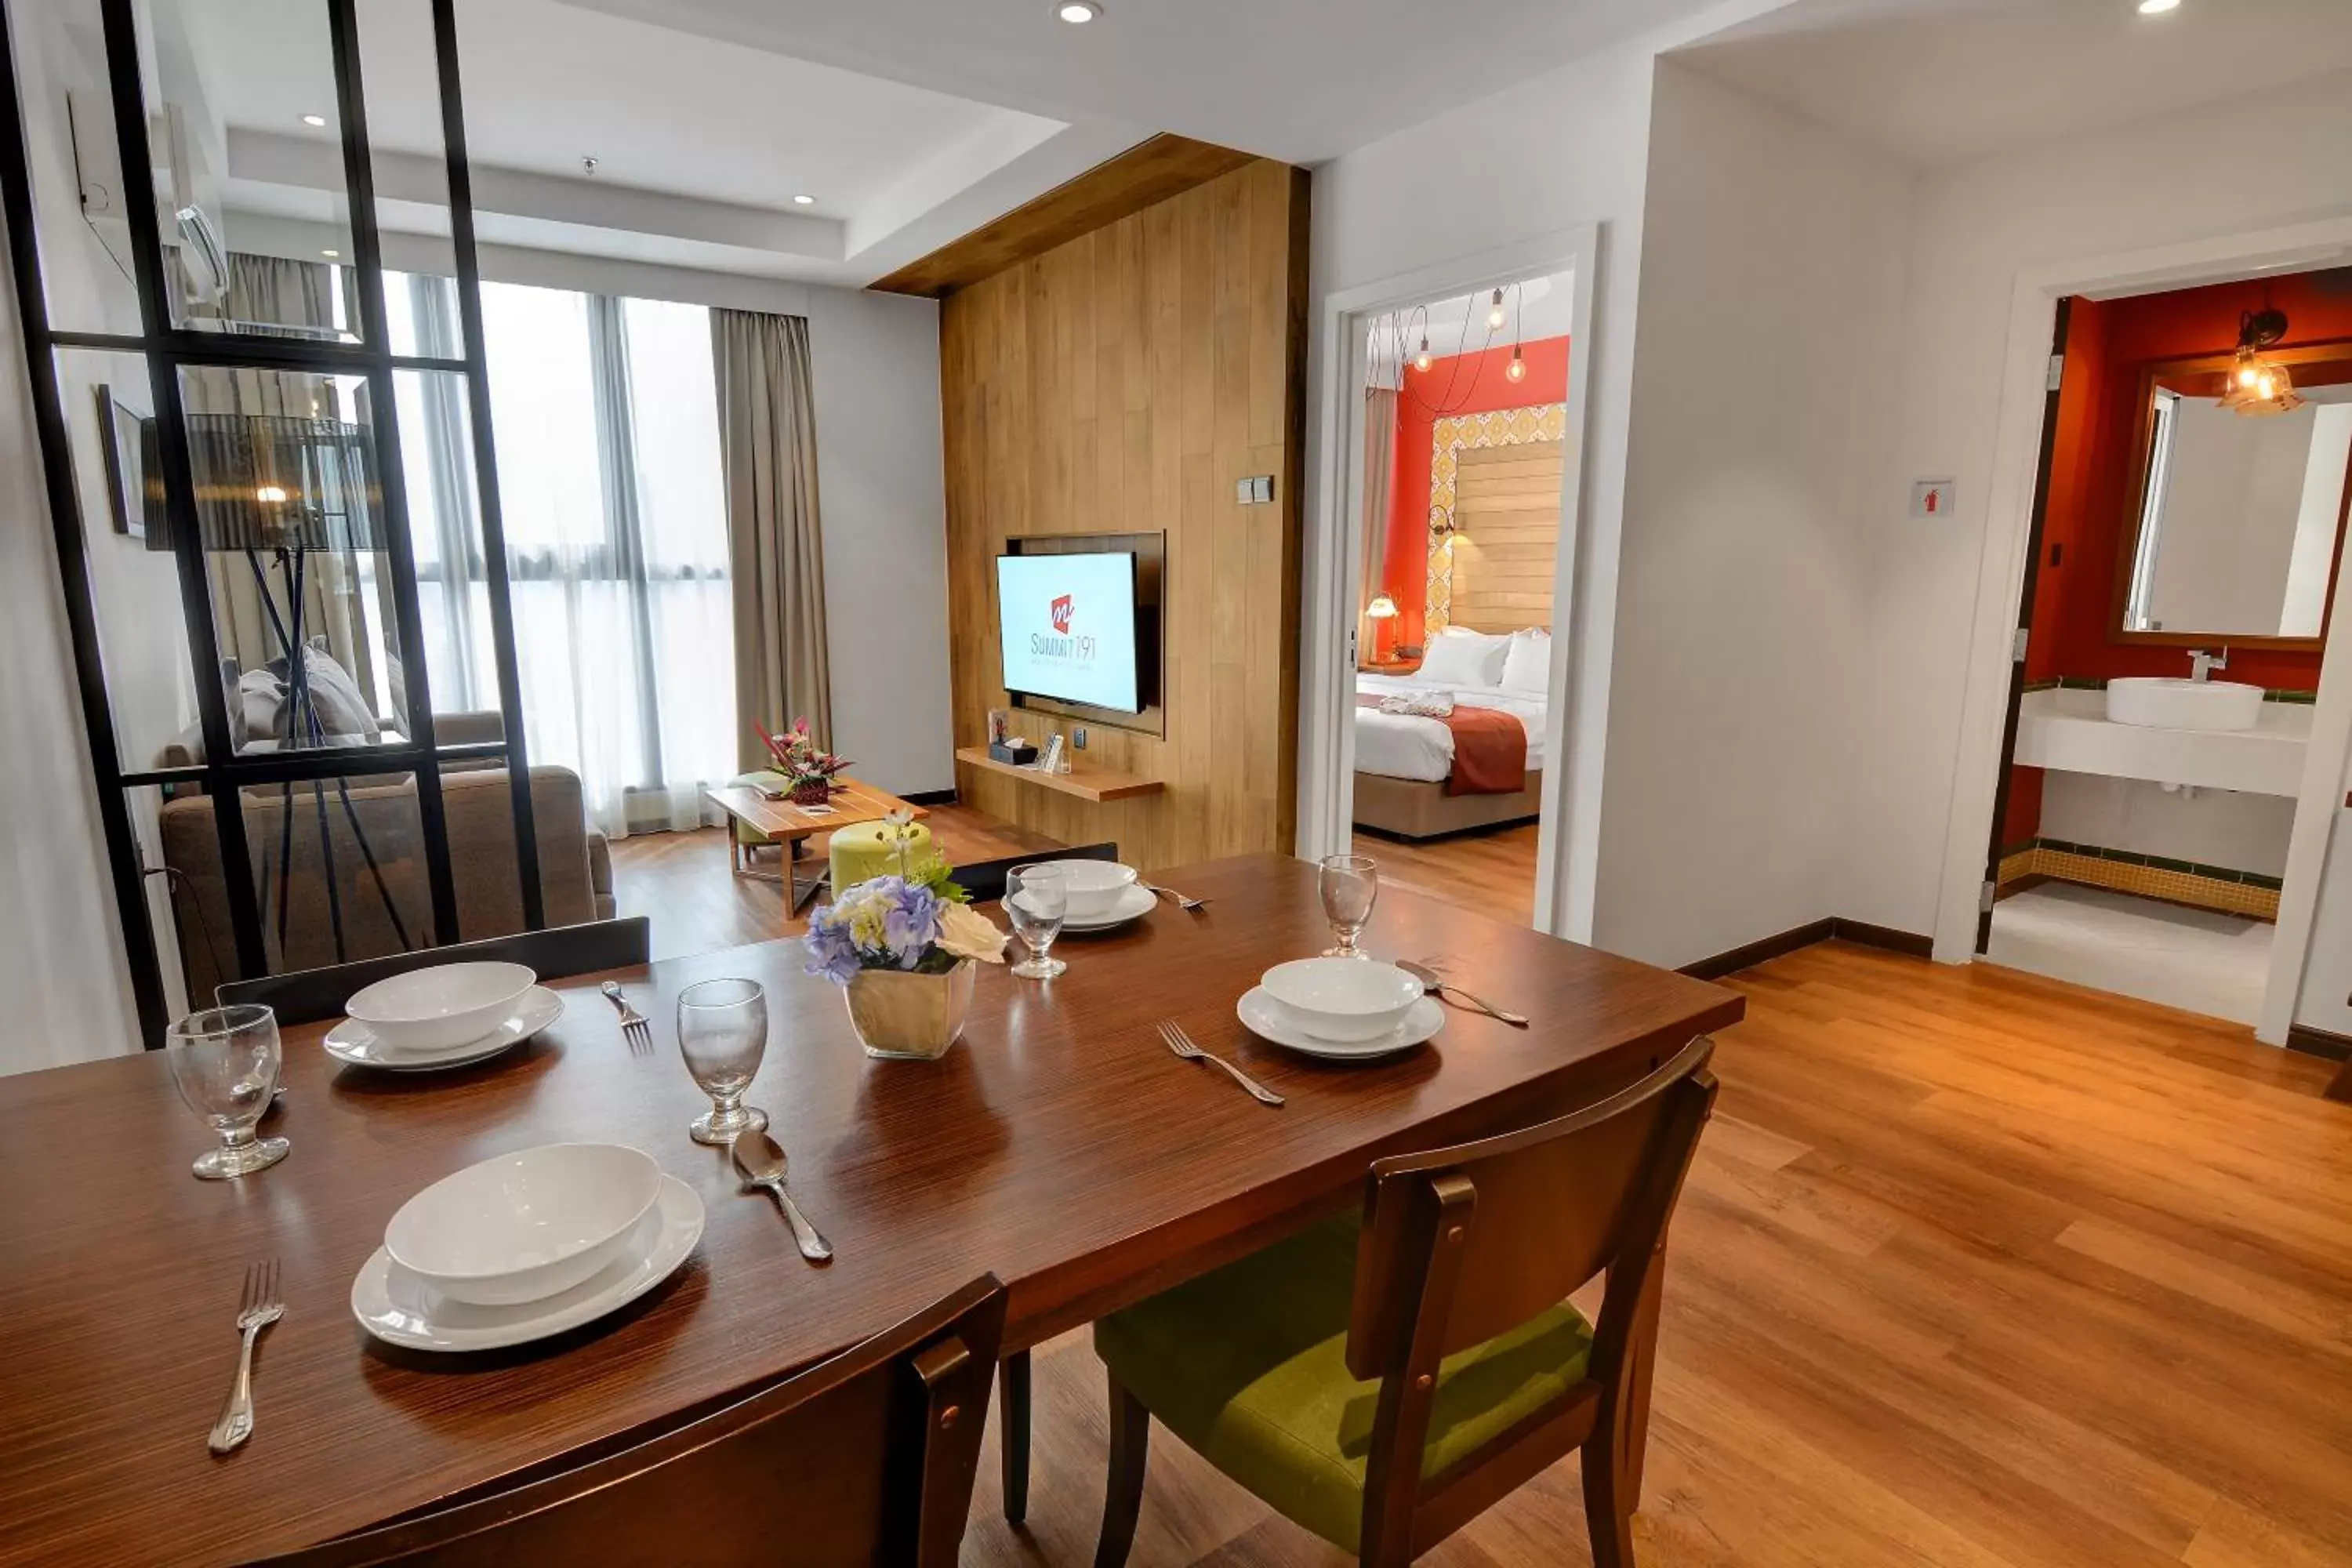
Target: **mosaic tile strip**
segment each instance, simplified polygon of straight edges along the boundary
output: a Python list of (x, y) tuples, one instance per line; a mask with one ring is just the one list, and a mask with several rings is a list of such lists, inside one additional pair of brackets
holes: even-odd
[(2031, 874), (2269, 921), (2276, 921), (2282, 879), (2269, 875), (2096, 846), (2038, 837), (2004, 854), (1998, 875), (2003, 885)]

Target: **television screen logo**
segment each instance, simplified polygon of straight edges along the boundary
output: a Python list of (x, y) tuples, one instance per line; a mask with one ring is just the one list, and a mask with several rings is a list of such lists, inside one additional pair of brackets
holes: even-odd
[(1056, 633), (1066, 635), (1070, 630), (1073, 610), (1073, 597), (1067, 594), (1053, 598), (1050, 608), (1052, 623)]

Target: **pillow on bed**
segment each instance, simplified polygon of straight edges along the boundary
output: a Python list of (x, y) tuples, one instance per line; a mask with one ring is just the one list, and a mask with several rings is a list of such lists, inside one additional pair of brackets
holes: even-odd
[(1460, 688), (1495, 688), (1499, 681), (1510, 644), (1510, 638), (1475, 635), (1441, 636), (1430, 638), (1416, 679), (1425, 683)]
[(1498, 684), (1503, 690), (1541, 697), (1547, 693), (1552, 655), (1551, 637), (1548, 632), (1531, 628), (1512, 635)]

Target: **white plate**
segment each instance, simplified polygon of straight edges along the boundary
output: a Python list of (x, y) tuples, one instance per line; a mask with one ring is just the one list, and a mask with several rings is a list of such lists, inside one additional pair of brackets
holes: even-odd
[(362, 1327), (380, 1340), (412, 1349), (444, 1352), (489, 1350), (524, 1343), (563, 1332), (625, 1307), (668, 1277), (690, 1254), (703, 1232), (706, 1209), (695, 1192), (676, 1177), (665, 1174), (660, 1195), (623, 1253), (596, 1275), (568, 1290), (538, 1301), (500, 1308), (448, 1301), (393, 1261), (383, 1247), (376, 1249), (360, 1269), (351, 1290), (351, 1306)]
[(1434, 997), (1424, 996), (1408, 1008), (1402, 1023), (1387, 1033), (1364, 1041), (1340, 1042), (1323, 1039), (1303, 1031), (1286, 1014), (1281, 1005), (1261, 985), (1245, 992), (1236, 1005), (1237, 1016), (1245, 1027), (1265, 1039), (1307, 1055), (1336, 1060), (1364, 1060), (1392, 1055), (1423, 1044), (1439, 1033), (1445, 1024), (1444, 1009)]
[(1065, 931), (1086, 932), (1108, 930), (1129, 922), (1150, 911), (1158, 900), (1156, 895), (1141, 886), (1130, 886), (1121, 891), (1108, 915), (1092, 921), (1066, 920), (1063, 928)]
[(437, 1071), (474, 1063), (502, 1052), (531, 1037), (556, 1021), (564, 1010), (560, 994), (536, 984), (525, 993), (514, 1011), (497, 1029), (477, 1040), (441, 1051), (417, 1052), (387, 1047), (367, 1024), (348, 1018), (330, 1031), (322, 1042), (329, 1055), (347, 1064), (400, 1071)]

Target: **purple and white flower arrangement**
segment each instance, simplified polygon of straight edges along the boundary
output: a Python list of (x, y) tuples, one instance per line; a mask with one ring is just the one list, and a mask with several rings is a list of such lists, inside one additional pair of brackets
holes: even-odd
[(820, 905), (812, 914), (804, 941), (807, 972), (845, 986), (862, 971), (877, 970), (944, 975), (967, 960), (1001, 963), (1005, 933), (967, 903), (942, 862), (935, 862), (919, 874), (878, 876), (838, 892), (831, 904)]

